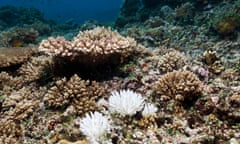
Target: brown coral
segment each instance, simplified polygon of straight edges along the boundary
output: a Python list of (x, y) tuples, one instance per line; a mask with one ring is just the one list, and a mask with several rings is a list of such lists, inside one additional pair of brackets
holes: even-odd
[(66, 78), (64, 78), (56, 82), (56, 85), (50, 88), (50, 89), (47, 93), (44, 98), (44, 102), (49, 106), (54, 107), (59, 107), (70, 104), (74, 106), (74, 107), (80, 115), (84, 113), (92, 110), (95, 109), (96, 105), (95, 101), (97, 97), (102, 96), (103, 94), (103, 90), (96, 82), (92, 82), (83, 80), (76, 75), (72, 76), (68, 82)]
[(163, 75), (163, 76), (159, 81), (157, 87), (157, 93), (161, 96), (167, 96), (174, 99), (178, 101), (191, 100), (195, 98), (201, 94), (202, 92), (202, 83), (197, 77), (194, 73), (187, 71), (174, 71)]
[(0, 91), (4, 91), (4, 90), (8, 89), (10, 90), (6, 90), (10, 92), (12, 89), (15, 90), (13, 89), (17, 90), (21, 88), (24, 82), (23, 83), (23, 78), (21, 77), (15, 77), (11, 76), (6, 72), (1, 72), (0, 75)]
[(7, 113), (7, 114), (13, 118), (18, 120), (22, 120), (26, 118), (35, 111), (35, 109), (39, 107), (40, 101), (38, 100), (26, 100), (22, 101), (16, 104), (16, 107), (11, 111)]
[(31, 56), (37, 53), (37, 50), (33, 48), (0, 48), (0, 68), (8, 67), (11, 66), (23, 63), (27, 61)]
[(166, 73), (167, 72), (172, 72), (174, 70), (178, 70), (183, 67), (186, 63), (186, 59), (185, 59), (184, 55), (177, 51), (171, 51), (167, 53), (160, 58), (158, 65), (160, 72)]
[(0, 143), (8, 144), (12, 144), (12, 142), (21, 143), (23, 142), (22, 136), (23, 136), (22, 128), (21, 127), (19, 121), (14, 120), (5, 118), (6, 119), (1, 119), (0, 122)]
[(14, 91), (8, 96), (7, 97), (5, 100), (4, 98), (3, 107), (7, 108), (10, 107), (14, 107), (19, 103), (24, 100), (30, 100), (34, 98), (35, 96), (36, 98), (36, 93), (33, 93), (30, 89), (30, 87), (24, 87), (16, 91)]
[(136, 47), (136, 43), (134, 39), (128, 37), (126, 38), (120, 35), (117, 31), (113, 31), (109, 28), (107, 29), (103, 27), (98, 27), (91, 30), (87, 30), (79, 33), (72, 41), (68, 41), (61, 37), (53, 38), (51, 37), (47, 40), (43, 40), (39, 46), (39, 50), (59, 58), (84, 64), (89, 65), (95, 65), (109, 63), (121, 63), (127, 57), (134, 52)]
[(45, 71), (46, 72), (49, 68), (50, 70), (52, 66), (52, 64), (53, 66), (51, 57), (41, 56), (37, 57), (34, 57), (28, 62), (20, 67), (19, 72), (22, 76), (23, 76), (24, 80), (29, 82), (34, 81), (39, 79), (44, 75), (46, 75)]

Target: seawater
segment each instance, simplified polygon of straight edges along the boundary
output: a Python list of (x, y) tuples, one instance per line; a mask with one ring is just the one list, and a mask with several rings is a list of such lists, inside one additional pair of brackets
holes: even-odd
[(76, 23), (82, 23), (87, 20), (96, 20), (100, 22), (107, 22), (115, 20), (118, 14), (119, 10), (121, 6), (122, 0), (0, 0), (0, 7), (8, 5), (19, 7), (33, 7), (39, 9), (44, 15), (46, 19), (50, 19), (55, 21), (58, 22), (63, 23), (70, 20), (75, 22)]

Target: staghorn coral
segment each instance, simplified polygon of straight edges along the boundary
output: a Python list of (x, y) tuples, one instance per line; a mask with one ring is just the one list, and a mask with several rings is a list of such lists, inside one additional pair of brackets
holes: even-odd
[(160, 72), (166, 73), (167, 72), (172, 72), (174, 70), (178, 70), (183, 67), (186, 63), (186, 59), (185, 59), (184, 55), (177, 51), (171, 51), (167, 53), (161, 57), (158, 63), (158, 65)]
[(20, 64), (25, 62), (32, 56), (37, 53), (37, 50), (33, 48), (0, 48), (0, 68), (8, 67), (11, 66)]
[(202, 93), (202, 84), (201, 82), (194, 73), (187, 71), (174, 71), (163, 75), (163, 76), (159, 81), (157, 87), (157, 94), (159, 94), (161, 96), (167, 96), (172, 98), (177, 101), (192, 100), (198, 96)]
[(87, 30), (79, 33), (72, 41), (68, 41), (61, 37), (53, 38), (51, 37), (47, 40), (43, 40), (39, 46), (39, 50), (50, 55), (66, 60), (73, 62), (77, 62), (82, 64), (91, 65), (95, 66), (99, 64), (112, 63), (121, 63), (127, 57), (134, 52), (136, 47), (136, 43), (134, 39), (128, 37), (126, 38), (120, 35), (117, 31), (113, 31), (109, 28), (107, 29), (103, 27), (98, 27), (91, 30)]
[(35, 57), (31, 58), (31, 60), (25, 64), (20, 67), (19, 72), (19, 73), (23, 76), (24, 80), (29, 82), (41, 79), (44, 75), (48, 75), (46, 74), (49, 68), (49, 71), (53, 65), (51, 57), (43, 56), (38, 56), (40, 57)]
[(44, 101), (48, 106), (55, 107), (59, 107), (67, 105), (73, 105), (79, 115), (83, 114), (86, 112), (94, 110), (96, 106), (95, 102), (96, 98), (103, 95), (103, 89), (99, 86), (97, 82), (92, 82), (83, 80), (75, 74), (75, 75), (71, 77), (69, 81), (68, 82), (66, 78), (64, 78), (56, 82), (56, 85), (50, 88), (47, 93), (44, 97)]

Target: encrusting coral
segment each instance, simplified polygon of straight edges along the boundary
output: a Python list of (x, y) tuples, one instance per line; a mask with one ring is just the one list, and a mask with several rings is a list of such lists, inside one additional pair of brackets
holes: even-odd
[(82, 64), (91, 65), (95, 66), (99, 64), (112, 63), (121, 63), (128, 56), (135, 51), (136, 45), (136, 41), (133, 39), (128, 37), (126, 38), (120, 35), (117, 31), (113, 31), (109, 28), (107, 29), (103, 27), (97, 27), (93, 29), (80, 32), (72, 41), (68, 41), (61, 37), (54, 38), (52, 37), (48, 38), (48, 40), (44, 40), (40, 43), (39, 50), (45, 53), (61, 59), (73, 62), (81, 63)]
[(201, 95), (202, 91), (202, 83), (195, 74), (189, 71), (172, 71), (174, 72), (170, 72), (162, 76), (162, 77), (159, 81), (157, 87), (157, 94), (161, 96), (166, 96), (171, 98), (177, 101), (181, 102), (187, 100), (192, 100)]
[(7, 67), (23, 63), (27, 61), (32, 56), (37, 53), (37, 49), (31, 48), (0, 48), (0, 68)]
[(160, 72), (166, 73), (167, 72), (172, 72), (174, 70), (178, 70), (183, 67), (186, 63), (186, 59), (185, 59), (184, 55), (177, 51), (171, 51), (167, 53), (160, 58), (158, 65)]
[(86, 112), (94, 110), (96, 108), (96, 104), (95, 100), (99, 97), (103, 95), (104, 90), (99, 86), (97, 82), (93, 81), (93, 82), (83, 80), (79, 77), (76, 75), (72, 76), (68, 82), (66, 78), (57, 81), (55, 85), (49, 89), (47, 93), (44, 97), (44, 101), (48, 106), (53, 107), (60, 107), (68, 105), (73, 105), (79, 115), (86, 113)]

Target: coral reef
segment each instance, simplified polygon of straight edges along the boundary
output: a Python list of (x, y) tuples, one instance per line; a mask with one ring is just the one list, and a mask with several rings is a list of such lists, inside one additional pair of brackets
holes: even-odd
[(235, 1), (233, 5), (227, 5), (220, 10), (213, 18), (210, 22), (211, 23), (213, 28), (220, 34), (222, 35), (226, 35), (233, 34), (240, 26), (240, 15), (239, 13), (240, 1), (238, 0), (236, 1)]
[(181, 102), (187, 100), (194, 100), (194, 99), (202, 94), (202, 82), (198, 79), (196, 75), (191, 72), (187, 71), (173, 71), (162, 76), (162, 77), (159, 81), (157, 87), (157, 93), (160, 97), (163, 96), (167, 96), (177, 101)]
[[(28, 29), (33, 28), (39, 32), (40, 36), (51, 34), (50, 38), (41, 42), (39, 48), (40, 52), (23, 45), (24, 48), (8, 48), (13, 44), (8, 44), (6, 48), (0, 48), (0, 143), (7, 144), (20, 143), (37, 144), (67, 144), (106, 143), (123, 144), (162, 143), (166, 144), (173, 143), (240, 143), (239, 107), (240, 103), (240, 57), (239, 53), (240, 41), (236, 36), (240, 36), (239, 27), (234, 20), (239, 13), (239, 0), (233, 1), (199, 0), (195, 1), (183, 0), (179, 1), (173, 0), (125, 0), (121, 9), (120, 15), (115, 24), (119, 32), (100, 27), (97, 22), (88, 22), (79, 27), (71, 20), (59, 25), (57, 23), (38, 20), (30, 22), (23, 27)], [(0, 25), (0, 30), (6, 31), (4, 21)], [(52, 38), (61, 34), (63, 37)], [(74, 38), (80, 28), (81, 32)], [(218, 30), (217, 25), (224, 31)], [(8, 22), (15, 21), (9, 18)], [(220, 22), (228, 23), (219, 25)], [(7, 9), (6, 13), (11, 15)], [(89, 74), (87, 78), (84, 74)]]
[(0, 48), (0, 68), (8, 67), (24, 63), (25, 62), (29, 59), (30, 59), (30, 57), (37, 53), (37, 52), (35, 48)]
[(27, 82), (35, 81), (41, 79), (43, 77), (47, 77), (48, 73), (52, 71), (51, 70), (53, 63), (51, 57), (41, 56), (37, 57), (33, 57), (26, 63), (21, 66), (18, 71), (19, 71), (19, 74), (21, 74), (25, 81)]
[(109, 120), (104, 116), (101, 113), (97, 112), (93, 112), (95, 113), (86, 114), (86, 116), (81, 120), (79, 124), (80, 124), (80, 128), (79, 128), (82, 133), (87, 136), (87, 140), (88, 139), (90, 143), (94, 144), (101, 143), (106, 143), (106, 141), (104, 141), (104, 135), (110, 131), (111, 127)]
[(6, 94), (12, 91), (13, 90), (17, 90), (21, 88), (22, 88), (22, 87), (24, 83), (24, 81), (22, 77), (14, 77), (10, 75), (6, 72), (1, 72), (0, 75), (0, 92), (2, 93), (6, 93)]
[(3, 119), (2, 121), (1, 119), (0, 128), (0, 143), (4, 143), (8, 144), (15, 143), (22, 143), (23, 141), (23, 137), (22, 139), (23, 134), (22, 129), (20, 125), (19, 121), (12, 119)]
[(171, 51), (173, 52), (169, 52), (162, 56), (159, 61), (158, 66), (160, 71), (164, 73), (168, 72), (172, 72), (173, 70), (177, 70), (181, 69), (185, 64), (186, 66), (186, 57), (185, 59), (184, 55), (177, 51)]
[(97, 82), (93, 81), (93, 82), (82, 80), (81, 79), (81, 78), (76, 75), (75, 75), (71, 77), (69, 81), (65, 78), (62, 79), (57, 81), (56, 82), (55, 86), (51, 87), (48, 91), (46, 95), (44, 97), (44, 101), (48, 106), (53, 107), (62, 107), (68, 105), (73, 105), (73, 106), (79, 115), (81, 115), (87, 112), (92, 111), (97, 108), (96, 107), (96, 99), (102, 96), (104, 91), (103, 90), (98, 84)]
[(70, 61), (74, 61), (80, 63), (88, 65), (95, 65), (109, 63), (120, 63), (127, 57), (132, 53), (133, 53), (136, 47), (136, 43), (133, 39), (129, 38), (125, 38), (116, 31), (112, 32), (110, 29), (106, 29), (102, 27), (98, 27), (94, 29), (82, 32), (81, 32), (75, 37), (73, 41), (66, 41), (63, 37), (51, 38), (42, 41), (39, 47), (39, 50), (53, 56)]
[(37, 31), (32, 28), (22, 28), (17, 27), (12, 29), (5, 31), (0, 34), (0, 46), (5, 47), (22, 47), (27, 44), (34, 43), (36, 43), (37, 37), (38, 39), (39, 33)]

